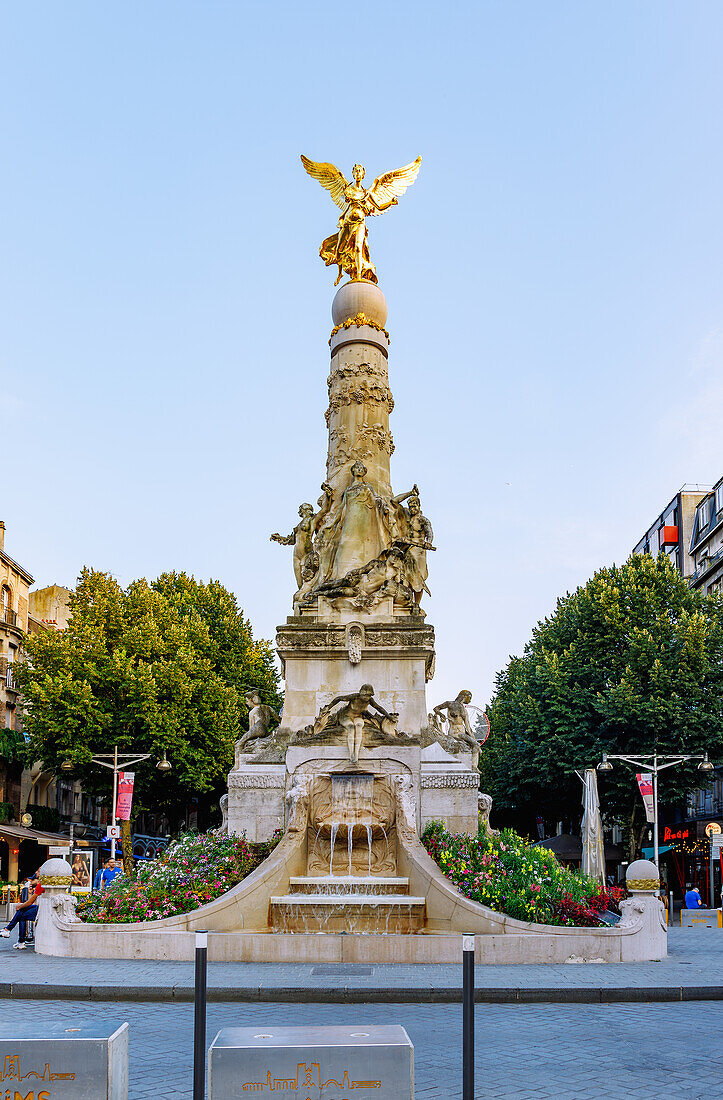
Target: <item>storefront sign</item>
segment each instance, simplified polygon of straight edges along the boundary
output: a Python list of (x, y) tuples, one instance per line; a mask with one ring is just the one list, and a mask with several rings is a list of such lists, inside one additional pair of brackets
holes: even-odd
[(711, 837), (714, 835), (718, 835), (722, 833), (721, 825), (717, 822), (713, 821), (706, 824), (705, 829), (706, 836)]
[(684, 826), (675, 825), (671, 826), (665, 826), (664, 830), (663, 839), (663, 843), (673, 842), (679, 840), (686, 840), (690, 839), (691, 833), (690, 826)]
[(115, 816), (117, 820), (126, 821), (130, 820), (133, 794), (134, 780), (134, 772), (126, 772), (120, 771), (118, 778), (118, 790)]
[(653, 778), (652, 773), (637, 773), (636, 777), (645, 808), (647, 822), (654, 822), (654, 805)]

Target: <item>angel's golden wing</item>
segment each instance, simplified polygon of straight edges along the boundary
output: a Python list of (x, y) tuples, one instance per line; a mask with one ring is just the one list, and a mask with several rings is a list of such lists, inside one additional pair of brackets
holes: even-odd
[(314, 162), (301, 154), (302, 163), (308, 174), (320, 182), (323, 187), (329, 191), (334, 202), (342, 210), (345, 205), (344, 193), (349, 184), (339, 169), (331, 163), (325, 162)]
[[(382, 204), (388, 204), (391, 200), (400, 196), (414, 183), (417, 177), (421, 163), (421, 156), (411, 163), (397, 170), (389, 172), (375, 179), (374, 183), (370, 189), (370, 193), (374, 200)], [(375, 215), (383, 211), (373, 210), (370, 212)]]

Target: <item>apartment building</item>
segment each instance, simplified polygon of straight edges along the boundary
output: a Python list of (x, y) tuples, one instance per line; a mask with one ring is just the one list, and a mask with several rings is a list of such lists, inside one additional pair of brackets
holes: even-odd
[[(2, 742), (10, 746), (16, 737), (22, 738), (22, 725), (18, 703), (18, 688), (14, 674), (14, 666), (20, 658), (23, 634), (28, 628), (29, 589), (34, 579), (25, 568), (11, 558), (5, 551), (5, 524), (0, 520), (0, 722)], [(22, 770), (11, 763), (12, 753), (3, 756), (0, 752), (0, 805), (5, 803), (20, 804)]]
[(700, 504), (709, 493), (708, 487), (686, 484), (677, 493), (635, 546), (633, 552), (637, 554), (649, 553), (655, 558), (662, 549), (671, 562), (688, 581), (695, 572), (695, 564), (691, 549), (691, 542)]
[(706, 594), (723, 592), (723, 478), (721, 478), (697, 505), (689, 550), (693, 568), (690, 578), (691, 587), (702, 590)]
[[(691, 587), (709, 594), (723, 591), (723, 477), (711, 488), (687, 484), (675, 496), (634, 548), (634, 553), (649, 553), (655, 556), (663, 550)], [(683, 805), (662, 807), (661, 854), (669, 888), (684, 894), (686, 882), (694, 882), (709, 903), (720, 897), (721, 879), (720, 865), (710, 859), (710, 829), (717, 830), (723, 823), (723, 766), (717, 766), (709, 785), (691, 793)]]

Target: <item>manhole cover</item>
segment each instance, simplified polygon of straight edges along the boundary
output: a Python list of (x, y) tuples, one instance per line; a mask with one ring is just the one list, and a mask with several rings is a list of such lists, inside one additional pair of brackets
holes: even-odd
[(369, 976), (373, 975), (373, 967), (361, 965), (353, 964), (346, 965), (342, 964), (328, 964), (314, 966), (311, 971), (311, 976), (337, 977), (350, 976)]

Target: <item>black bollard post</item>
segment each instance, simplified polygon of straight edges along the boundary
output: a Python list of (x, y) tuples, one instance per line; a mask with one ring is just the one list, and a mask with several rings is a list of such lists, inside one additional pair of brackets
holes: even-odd
[(474, 935), (464, 935), (463, 940), (463, 1077), (462, 1100), (474, 1100), (474, 975), (475, 939)]
[(207, 932), (197, 932), (195, 938), (195, 986), (194, 1009), (194, 1075), (193, 1100), (205, 1100), (206, 1036), (207, 980), (207, 944), (208, 936)]

